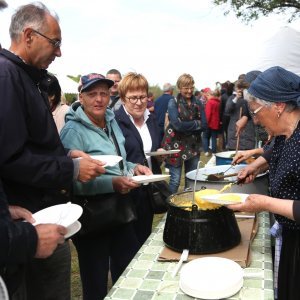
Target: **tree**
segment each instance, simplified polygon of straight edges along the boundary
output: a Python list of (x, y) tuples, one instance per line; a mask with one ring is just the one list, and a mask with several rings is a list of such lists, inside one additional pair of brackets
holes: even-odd
[(300, 4), (299, 0), (286, 0), (288, 1), (280, 0), (226, 0), (213, 0), (214, 5), (221, 5), (226, 6), (224, 15), (229, 14), (233, 10), (237, 17), (242, 19), (244, 22), (248, 23), (253, 20), (257, 20), (260, 16), (267, 16), (273, 13), (279, 14), (286, 13), (289, 15), (288, 22), (290, 22), (300, 16)]

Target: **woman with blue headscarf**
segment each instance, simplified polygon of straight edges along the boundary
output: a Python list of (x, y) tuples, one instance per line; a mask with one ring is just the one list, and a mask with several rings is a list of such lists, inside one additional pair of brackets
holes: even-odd
[[(247, 99), (250, 113), (255, 123), (262, 125), (275, 139), (273, 147), (258, 159), (258, 163), (268, 163), (269, 167), (270, 189), (270, 196), (251, 194), (244, 203), (239, 205), (232, 205), (228, 207), (235, 210), (256, 212), (263, 211), (268, 211), (275, 214), (276, 221), (279, 223), (282, 240), (278, 276), (278, 300), (291, 300), (300, 299), (300, 291), (299, 287), (300, 279), (300, 126), (299, 122), (300, 118), (300, 77), (295, 74), (280, 67), (272, 67), (261, 74), (253, 81), (248, 90)], [(239, 173), (238, 177), (246, 182), (250, 181), (257, 170), (246, 167)]]

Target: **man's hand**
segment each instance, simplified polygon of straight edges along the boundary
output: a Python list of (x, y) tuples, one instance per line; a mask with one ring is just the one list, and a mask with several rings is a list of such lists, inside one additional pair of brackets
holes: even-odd
[(80, 150), (71, 150), (69, 156), (72, 158), (80, 158), (78, 157), (87, 158), (92, 158), (89, 155), (84, 152)]
[(112, 179), (112, 184), (115, 191), (120, 193), (123, 194), (129, 193), (130, 191), (131, 190), (136, 188), (139, 187), (139, 184), (133, 181), (128, 177), (121, 176), (117, 176)]
[(152, 169), (150, 169), (147, 167), (139, 164), (138, 163), (134, 169), (134, 175), (151, 175), (153, 174), (151, 170)]
[(40, 224), (36, 226), (35, 226), (37, 233), (38, 237), (38, 241), (37, 248), (35, 256), (37, 258), (45, 258), (51, 255), (57, 247), (59, 243), (60, 244), (64, 243), (65, 239), (64, 236), (67, 232), (66, 228), (60, 225), (52, 224)]
[(90, 158), (84, 158), (80, 159), (79, 164), (79, 174), (77, 180), (82, 182), (86, 182), (91, 180), (98, 176), (105, 173), (106, 171), (104, 167), (105, 163), (98, 160), (93, 159), (89, 157)]
[(35, 221), (33, 217), (32, 218), (32, 213), (28, 210), (22, 207), (18, 206), (14, 206), (10, 205), (9, 207), (9, 211), (13, 220), (23, 219), (27, 221), (27, 222), (34, 223)]

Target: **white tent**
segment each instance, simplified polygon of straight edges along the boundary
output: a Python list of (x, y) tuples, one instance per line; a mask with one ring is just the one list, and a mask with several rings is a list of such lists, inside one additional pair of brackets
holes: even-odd
[(286, 26), (279, 29), (277, 33), (269, 39), (265, 41), (262, 47), (261, 53), (258, 53), (257, 58), (257, 63), (255, 64), (253, 69), (256, 69), (262, 71), (274, 66), (280, 66), (290, 71), (300, 75), (300, 33), (296, 30)]
[(78, 83), (76, 83), (76, 82), (65, 75), (55, 75), (57, 78), (61, 87), (63, 93), (67, 94), (72, 93), (77, 94), (78, 92)]

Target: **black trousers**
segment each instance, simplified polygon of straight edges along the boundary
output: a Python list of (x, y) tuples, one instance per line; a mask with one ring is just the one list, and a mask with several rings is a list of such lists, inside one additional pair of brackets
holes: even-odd
[(282, 236), (282, 246), (281, 250), (279, 267), (278, 282), (278, 300), (295, 300), (300, 299), (300, 290), (299, 286), (300, 282), (300, 231), (287, 229), (283, 227)]
[(84, 237), (76, 235), (73, 241), (77, 250), (83, 291), (83, 300), (99, 300), (104, 298), (107, 293), (107, 286), (108, 272), (110, 268), (113, 283), (115, 283), (139, 249), (139, 244), (132, 223), (129, 223), (104, 234), (97, 234)]

